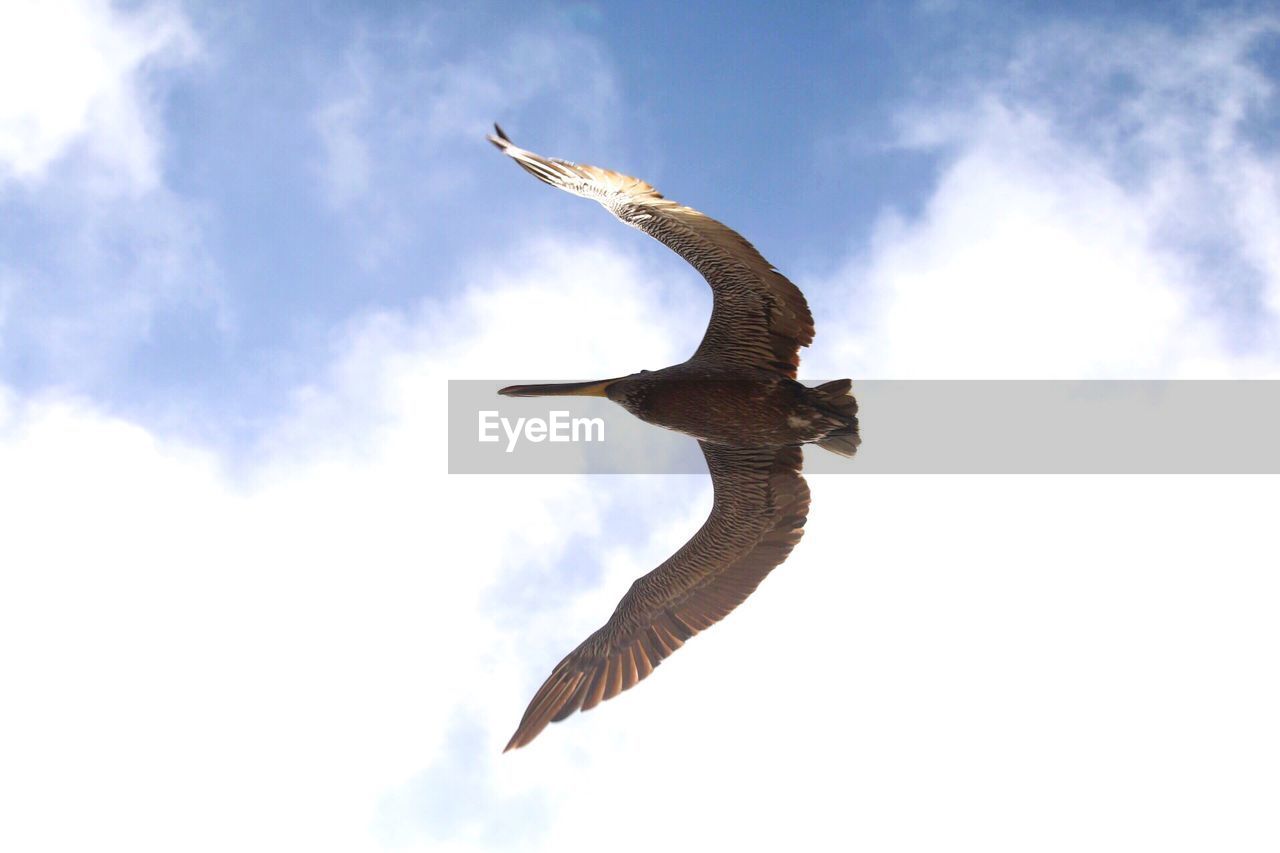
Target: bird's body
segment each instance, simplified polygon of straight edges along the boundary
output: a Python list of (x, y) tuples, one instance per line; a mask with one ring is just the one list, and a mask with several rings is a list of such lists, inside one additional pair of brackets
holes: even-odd
[[(832, 436), (850, 434), (847, 385), (836, 396), (768, 371), (718, 367), (690, 361), (655, 371), (647, 371), (608, 381), (603, 394), (643, 421), (716, 444), (730, 446), (782, 446), (821, 442)], [(513, 396), (565, 393), (562, 386), (512, 386), (503, 392)], [(593, 387), (598, 383), (581, 383)]]
[(609, 621), (561, 661), (536, 694), (506, 749), (527, 745), (549, 723), (594, 706), (635, 684), (692, 635), (714, 623), (743, 601), (800, 540), (810, 493), (801, 474), (801, 445), (808, 443), (851, 457), (859, 444), (855, 403), (847, 378), (810, 388), (795, 380), (799, 348), (813, 341), (813, 321), (802, 293), (738, 234), (698, 212), (668, 200), (643, 181), (595, 167), (546, 158), (512, 145), (500, 129), (488, 139), (527, 171), (550, 185), (600, 202), (618, 218), (668, 245), (702, 273), (713, 289), (713, 311), (706, 334), (693, 357), (678, 365), (595, 382), (509, 386), (500, 392), (512, 396), (583, 395), (608, 397), (642, 420), (698, 438), (712, 477), (715, 495), (711, 515), (688, 543), (653, 571), (634, 582)]
[(780, 446), (817, 442), (848, 426), (848, 414), (837, 411), (825, 395), (788, 378), (762, 372), (722, 371), (686, 363), (618, 382), (609, 388), (609, 396), (641, 420), (683, 433), (703, 441), (730, 446)]

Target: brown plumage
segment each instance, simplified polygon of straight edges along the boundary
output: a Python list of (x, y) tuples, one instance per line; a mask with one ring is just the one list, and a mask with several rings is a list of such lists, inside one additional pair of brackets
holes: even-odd
[(809, 504), (809, 490), (802, 475), (801, 444), (812, 443), (849, 457), (859, 445), (855, 403), (847, 378), (809, 389), (795, 381), (799, 348), (813, 341), (813, 320), (803, 294), (737, 233), (695, 210), (666, 199), (646, 182), (607, 170), (544, 157), (515, 147), (498, 126), (491, 142), (537, 178), (560, 189), (598, 201), (620, 220), (658, 239), (694, 266), (713, 288), (713, 309), (707, 330), (695, 354), (683, 364), (599, 382), (510, 386), (499, 393), (517, 396), (570, 395), (607, 396), (643, 420), (697, 437), (713, 481), (714, 501), (710, 516), (689, 542), (656, 569), (635, 581), (606, 624), (563, 659), (536, 693), (506, 750), (527, 745), (550, 723), (592, 708), (642, 680), (687, 639), (728, 615), (785, 558), (800, 539)]

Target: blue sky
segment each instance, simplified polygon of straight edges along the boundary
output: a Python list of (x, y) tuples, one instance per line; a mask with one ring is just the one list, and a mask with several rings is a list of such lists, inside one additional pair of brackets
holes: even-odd
[[(65, 138), (47, 148), (37, 177), (8, 177), (5, 196), (6, 344), (1, 352), (7, 383), (23, 390), (65, 386), (137, 415), (166, 405), (193, 413), (191, 430), (234, 417), (245, 426), (220, 439), (242, 441), (287, 408), (288, 389), (312, 381), (332, 358), (332, 330), (347, 319), (380, 310), (409, 311), (426, 297), (458, 293), (457, 267), (499, 244), (529, 239), (535, 225), (618, 241), (607, 221), (515, 181), (477, 140), (488, 119), (501, 119), (517, 139), (576, 159), (627, 168), (731, 218), (794, 277), (823, 277), (862, 252), (887, 211), (918, 217), (954, 150), (954, 138), (914, 145), (903, 139), (904, 112), (959, 105), (1006, 63), (1025, 61), (1031, 31), (1127, 25), (1161, 34), (1202, 33), (1206, 13), (1187, 11), (1159, 24), (1134, 11), (1123, 15), (943, 3), (903, 7), (873, 4), (786, 17), (753, 5), (724, 21), (711, 9), (486, 4), (461, 14), (419, 5), (255, 8), (251, 5), (134, 11), (132, 30), (145, 51), (120, 70), (138, 136), (100, 143), (145, 145), (133, 164)], [(1079, 141), (1136, 132), (1115, 122), (1134, 68), (1080, 69), (1064, 45), (1009, 93), (1060, 110), (1061, 132)], [(1263, 145), (1275, 123), (1273, 98), (1251, 105), (1238, 132), (1249, 145)], [(1260, 36), (1247, 53), (1258, 73), (1275, 73), (1274, 40)], [(1136, 166), (1122, 151), (1104, 166), (1122, 183)], [(1053, 86), (1031, 77), (1061, 72)], [(1228, 287), (1215, 269), (1214, 291)]]
[(451, 478), (444, 474), (443, 411), (447, 379), (608, 376), (680, 361), (698, 341), (711, 299), (680, 259), (588, 205), (530, 181), (482, 140), (494, 119), (522, 146), (631, 173), (740, 230), (808, 294), (819, 328), (804, 374), (861, 378), (1273, 378), (1280, 374), (1280, 21), (1266, 4), (1044, 4), (947, 2), (735, 6), (732, 16), (700, 4), (185, 4), (5, 3), (0, 18), (0, 664), (21, 700), (4, 711), (2, 791), (15, 804), (12, 849), (75, 849), (84, 826), (139, 849), (580, 849), (636, 816), (625, 804), (669, 790), (665, 816), (634, 829), (636, 845), (669, 837), (827, 843), (837, 834), (867, 849), (1134, 849), (1271, 849), (1277, 839), (1259, 803), (1274, 802), (1278, 695), (1257, 673), (1274, 670), (1276, 582), (1268, 566), (1274, 483), (1262, 478), (821, 478), (805, 543), (745, 608), (607, 708), (551, 728), (529, 751), (497, 754), (546, 669), (605, 617), (631, 580), (677, 548), (702, 519), (710, 494), (702, 478)]

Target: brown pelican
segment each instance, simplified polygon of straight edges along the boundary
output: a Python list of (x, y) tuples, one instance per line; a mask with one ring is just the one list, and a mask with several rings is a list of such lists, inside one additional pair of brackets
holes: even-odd
[(689, 541), (656, 569), (635, 581), (606, 624), (564, 658), (536, 693), (505, 750), (527, 745), (550, 723), (589, 709), (638, 683), (691, 636), (727, 616), (786, 557), (801, 538), (810, 493), (802, 474), (801, 444), (810, 443), (852, 457), (859, 443), (855, 403), (848, 378), (809, 388), (795, 381), (799, 347), (812, 343), (813, 320), (803, 294), (737, 233), (694, 209), (671, 202), (642, 180), (603, 169), (545, 157), (516, 147), (497, 125), (489, 140), (525, 170), (549, 185), (599, 202), (617, 218), (661, 241), (697, 269), (713, 289), (713, 311), (701, 345), (686, 362), (659, 370), (593, 382), (510, 386), (499, 392), (511, 396), (584, 395), (608, 397), (641, 419), (698, 438), (713, 482), (714, 498), (710, 516)]

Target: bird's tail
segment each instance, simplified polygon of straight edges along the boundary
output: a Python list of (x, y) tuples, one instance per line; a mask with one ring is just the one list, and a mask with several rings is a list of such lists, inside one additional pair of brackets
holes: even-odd
[(858, 408), (856, 400), (851, 392), (851, 379), (842, 379), (825, 383), (814, 388), (818, 404), (842, 419), (843, 423), (816, 443), (820, 447), (846, 457), (853, 457), (861, 441), (859, 434), (857, 414)]

